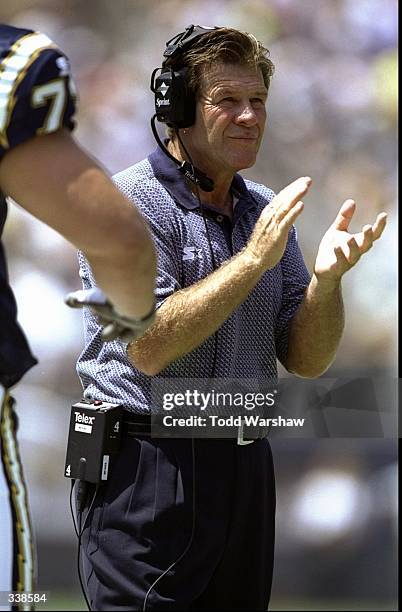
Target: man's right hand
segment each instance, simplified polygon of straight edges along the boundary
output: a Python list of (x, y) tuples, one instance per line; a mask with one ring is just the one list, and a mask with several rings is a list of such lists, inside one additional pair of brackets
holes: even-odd
[(303, 209), (304, 205), (300, 200), (307, 192), (311, 183), (311, 177), (301, 177), (290, 184), (280, 191), (274, 198), (263, 210), (256, 224), (248, 244), (246, 250), (257, 262), (264, 270), (271, 269), (279, 262), (283, 255), (287, 244), (289, 230)]

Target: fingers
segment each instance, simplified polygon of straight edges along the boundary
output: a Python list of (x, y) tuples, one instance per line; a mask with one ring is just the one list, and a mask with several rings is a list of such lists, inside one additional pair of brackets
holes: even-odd
[[(379, 239), (383, 232), (386, 225), (387, 215), (384, 211), (378, 215), (374, 224), (372, 225), (366, 225), (362, 227), (363, 241), (360, 246), (364, 248), (363, 252), (364, 252), (370, 248), (375, 240)], [(368, 244), (368, 248), (365, 248), (367, 246)]]
[(360, 250), (361, 254), (362, 254), (368, 251), (372, 246), (374, 238), (373, 237), (373, 229), (371, 225), (365, 225), (362, 229), (362, 234), (361, 232), (362, 238), (361, 243), (359, 245)]
[[(302, 196), (307, 192), (312, 181), (310, 177), (301, 177), (290, 184), (280, 191), (278, 195), (274, 199), (273, 203), (275, 208), (275, 214), (278, 221), (280, 223), (289, 212), (299, 201)], [(300, 214), (301, 210), (297, 213)]]
[(355, 237), (361, 253), (362, 254), (368, 251), (372, 246), (374, 241), (378, 239), (381, 235), (385, 227), (387, 217), (386, 213), (380, 213), (377, 217), (376, 221), (373, 226), (368, 224), (363, 227), (361, 233), (355, 235)]
[(110, 322), (103, 327), (101, 334), (102, 340), (106, 342), (115, 340), (119, 335), (120, 330), (121, 332), (121, 327), (117, 324), (114, 322)]
[(347, 248), (343, 250), (341, 246), (336, 247), (334, 250), (338, 257), (342, 252), (344, 257), (340, 257), (350, 266), (354, 266), (363, 254), (371, 248), (373, 243), (373, 229), (371, 225), (365, 225), (360, 234), (350, 235), (346, 243)]
[(334, 248), (334, 250), (336, 257), (337, 263), (341, 265), (342, 266), (344, 271), (348, 269), (350, 266), (349, 262), (342, 248), (343, 247), (338, 246)]
[(280, 223), (280, 227), (287, 232), (294, 223), (299, 215), (300, 215), (304, 208), (304, 204), (302, 201), (298, 201), (288, 212), (282, 219)]
[(336, 258), (337, 266), (341, 274), (345, 272), (355, 265), (362, 255), (361, 251), (354, 238), (352, 236), (347, 242), (347, 250), (341, 246), (334, 247), (334, 251)]
[(356, 208), (355, 200), (349, 199), (343, 203), (333, 224), (335, 228), (342, 231), (346, 231), (352, 218)]
[(362, 253), (354, 237), (352, 237), (348, 239), (347, 244), (349, 248), (349, 253), (345, 256), (350, 266), (351, 266), (355, 265), (361, 256)]
[(367, 252), (372, 246), (374, 241), (380, 237), (386, 225), (386, 213), (380, 213), (377, 218), (374, 226), (368, 225), (363, 226), (361, 234), (350, 235), (346, 243), (347, 248), (343, 248), (340, 246), (335, 247), (334, 250), (338, 260), (350, 267), (354, 266), (363, 254)]
[(374, 241), (378, 239), (382, 234), (385, 228), (387, 219), (387, 215), (384, 211), (377, 216), (377, 218), (372, 228), (373, 234), (373, 239)]

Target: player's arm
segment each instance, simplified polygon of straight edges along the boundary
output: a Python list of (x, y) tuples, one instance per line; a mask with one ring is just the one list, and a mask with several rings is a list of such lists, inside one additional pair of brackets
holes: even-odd
[(85, 253), (92, 267), (98, 284), (112, 301), (121, 314), (138, 318), (145, 316), (151, 310), (154, 300), (155, 252), (146, 223), (136, 209), (118, 190), (97, 162), (79, 147), (67, 130), (61, 129), (54, 133), (34, 137), (8, 151), (0, 163), (0, 186), (2, 191), (35, 216), (53, 228)]

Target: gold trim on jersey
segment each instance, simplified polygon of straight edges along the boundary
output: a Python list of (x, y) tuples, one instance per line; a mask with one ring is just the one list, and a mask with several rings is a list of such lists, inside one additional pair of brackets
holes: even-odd
[[(16, 517), (16, 523), (14, 527), (17, 537), (17, 562), (18, 570), (17, 583), (12, 587), (17, 591), (33, 592), (35, 588), (34, 579), (34, 553), (31, 522), (29, 514), (27, 493), (21, 461), (14, 426), (12, 407), (13, 400), (5, 389), (0, 386), (1, 413), (0, 424), (0, 435), (3, 459), (8, 481), (10, 485), (10, 497)], [(21, 604), (20, 610), (34, 610), (33, 605)], [(2, 554), (7, 554), (7, 551), (2, 551)]]
[(38, 32), (33, 32), (19, 38), (11, 47), (10, 52), (0, 65), (0, 144), (7, 149), (9, 146), (7, 135), (7, 131), (16, 102), (15, 93), (20, 83), (23, 79), (32, 63), (36, 60), (41, 51), (47, 48), (56, 48), (56, 46), (49, 37)]

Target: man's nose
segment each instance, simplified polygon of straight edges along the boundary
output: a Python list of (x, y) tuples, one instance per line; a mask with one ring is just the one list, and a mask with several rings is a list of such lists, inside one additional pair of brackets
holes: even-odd
[(258, 121), (256, 113), (250, 101), (246, 101), (248, 102), (243, 103), (239, 109), (235, 119), (237, 123), (245, 124), (249, 126), (256, 125)]

